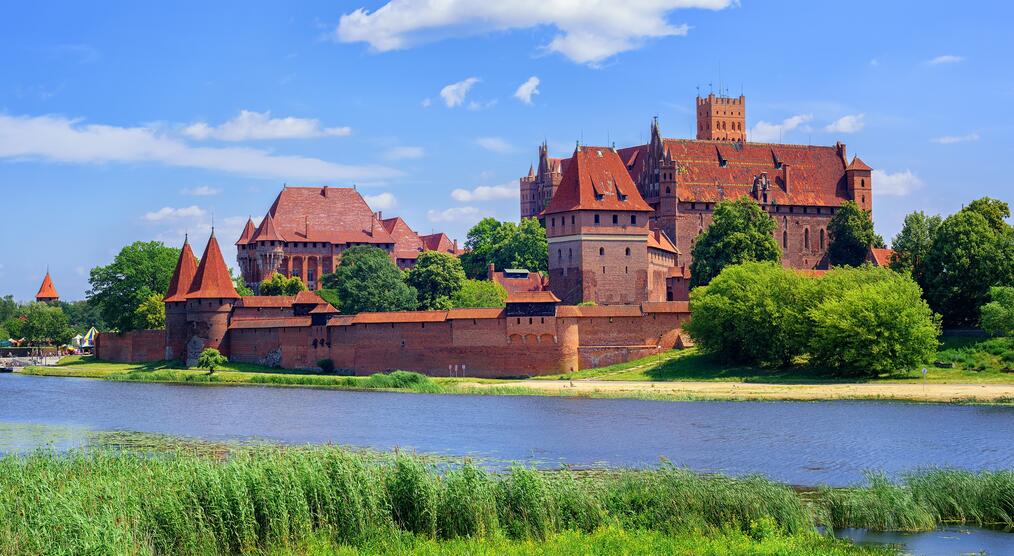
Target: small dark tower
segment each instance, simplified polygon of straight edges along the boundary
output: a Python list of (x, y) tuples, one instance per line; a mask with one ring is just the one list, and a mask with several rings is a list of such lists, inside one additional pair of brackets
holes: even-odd
[(872, 168), (865, 164), (858, 156), (854, 156), (852, 160), (846, 168), (846, 183), (849, 195), (857, 204), (861, 209), (868, 212), (872, 211), (872, 203), (871, 178)]

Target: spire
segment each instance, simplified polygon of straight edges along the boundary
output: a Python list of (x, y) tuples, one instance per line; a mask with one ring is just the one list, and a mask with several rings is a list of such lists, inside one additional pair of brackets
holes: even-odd
[(239, 295), (236, 291), (228, 268), (225, 263), (221, 250), (216, 238), (212, 235), (209, 240), (186, 297), (190, 299), (218, 298), (223, 299), (239, 299)]
[(530, 169), (528, 175), (528, 177), (534, 179), (536, 176), (534, 169), (534, 165), (530, 165)]
[(236, 245), (244, 245), (250, 243), (256, 231), (256, 227), (252, 220), (252, 218), (248, 218), (248, 220)]
[(285, 241), (278, 232), (275, 226), (272, 216), (269, 211), (265, 217), (260, 226), (257, 230), (251, 241)]
[(186, 237), (185, 239), (179, 259), (165, 296), (164, 303), (179, 302), (184, 302), (188, 292), (192, 285), (197, 268), (197, 260)]
[(56, 301), (59, 299), (59, 295), (56, 290), (48, 270), (48, 268), (44, 278), (44, 279), (36, 296), (36, 300), (40, 302)]

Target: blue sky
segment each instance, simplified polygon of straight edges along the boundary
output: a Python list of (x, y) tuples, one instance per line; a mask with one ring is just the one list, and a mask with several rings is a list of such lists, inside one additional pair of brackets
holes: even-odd
[(232, 244), (248, 214), (259, 221), (282, 185), (356, 185), (378, 210), (405, 217), (417, 231), (443, 230), (462, 240), (469, 226), (484, 215), (517, 219), (516, 180), (535, 159), (537, 144), (546, 138), (554, 155), (569, 155), (575, 143), (631, 145), (645, 140), (655, 114), (668, 137), (692, 136), (694, 96), (722, 84), (732, 96), (744, 91), (751, 139), (820, 144), (841, 141), (876, 169), (874, 217), (878, 231), (889, 239), (912, 209), (948, 213), (982, 194), (1011, 201), (1008, 161), (1014, 151), (1014, 49), (1009, 28), (1014, 12), (1009, 3), (841, 2), (691, 0), (606, 2), (446, 0), (439, 9), (422, 0), (379, 2), (180, 2), (166, 4), (143, 2), (22, 2), (9, 5), (0, 21), (0, 234), (8, 254), (0, 260), (0, 292), (30, 299), (48, 266), (64, 299), (83, 298), (89, 272), (131, 241), (157, 239), (178, 245), (185, 230), (203, 245), (213, 216), (224, 244)]

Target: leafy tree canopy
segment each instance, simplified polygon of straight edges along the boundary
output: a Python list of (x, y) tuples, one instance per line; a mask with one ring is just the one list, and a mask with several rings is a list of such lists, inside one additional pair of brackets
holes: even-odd
[(230, 276), (232, 279), (235, 288), (237, 292), (241, 297), (245, 297), (254, 295), (253, 290), (247, 286), (244, 279), (240, 276), (236, 276), (230, 267)]
[(228, 363), (228, 359), (216, 349), (212, 348), (205, 348), (199, 355), (197, 365), (200, 368), (207, 369), (209, 374), (214, 373), (214, 371)]
[(769, 261), (778, 262), (781, 255), (776, 241), (773, 236), (776, 225), (773, 219), (756, 203), (744, 196), (736, 200), (719, 202), (715, 207), (713, 221), (707, 230), (697, 238), (692, 251), (693, 262), (691, 266), (691, 287), (707, 284), (727, 266), (754, 261)]
[(926, 298), (933, 310), (941, 314), (946, 326), (975, 326), (979, 322), (981, 306), (987, 302), (990, 289), (994, 286), (1014, 286), (1014, 229), (1003, 220), (1010, 213), (1005, 202), (984, 198), (973, 202), (958, 212), (945, 219), (937, 229), (926, 257), (923, 288)]
[(337, 307), (342, 313), (351, 314), (362, 312), (379, 312), (413, 310), (417, 307), (416, 290), (405, 283), (404, 275), (394, 264), (384, 250), (369, 246), (356, 246), (345, 251), (335, 272), (322, 277), (322, 285), (327, 289), (334, 290), (341, 304)]
[(20, 306), (11, 294), (0, 298), (0, 322), (3, 322), (14, 316), (18, 313)]
[(891, 268), (896, 271), (910, 273), (919, 284), (924, 284), (925, 270), (924, 266), (926, 257), (932, 245), (936, 231), (942, 221), (940, 215), (927, 215), (920, 210), (909, 214), (905, 217), (902, 230), (893, 238), (891, 247), (895, 251), (895, 256), (891, 263)]
[(469, 278), (480, 279), (486, 277), (488, 265), (493, 264), (499, 270), (510, 268), (524, 268), (534, 272), (548, 270), (548, 245), (544, 227), (534, 218), (522, 219), (520, 224), (499, 221), (489, 216), (475, 225), (468, 233), (465, 246), (469, 250), (460, 257), (465, 273)]
[(466, 278), (460, 262), (457, 257), (449, 254), (433, 251), (425, 251), (419, 255), (414, 267), (407, 272), (406, 283), (416, 289), (420, 310), (447, 309), (451, 307), (451, 298), (460, 291)]
[(280, 273), (274, 272), (271, 277), (260, 284), (260, 295), (269, 296), (294, 296), (307, 289), (302, 280), (298, 276), (286, 277)]
[(459, 290), (452, 296), (452, 304), (454, 308), (491, 308), (504, 307), (508, 293), (505, 288), (495, 281), (466, 279)]
[(88, 293), (88, 300), (99, 308), (102, 318), (108, 326), (123, 331), (143, 328), (145, 324), (137, 319), (137, 308), (153, 294), (164, 294), (167, 290), (181, 250), (165, 246), (160, 242), (136, 242), (123, 248), (109, 265), (93, 268), (90, 275), (91, 289)]
[(1014, 336), (1014, 287), (992, 287), (989, 296), (991, 301), (983, 305), (981, 309), (981, 327), (988, 333), (998, 336)]
[(26, 338), (31, 345), (63, 345), (69, 342), (75, 331), (70, 327), (67, 317), (59, 306), (33, 302), (19, 307), (18, 311), (15, 315), (4, 322), (3, 326), (11, 337), (17, 339)]
[(150, 330), (163, 329), (166, 325), (166, 317), (164, 300), (164, 296), (159, 294), (152, 294), (138, 306), (135, 312), (136, 322), (140, 324), (146, 329)]
[(331, 289), (324, 288), (314, 292), (325, 301), (332, 305), (333, 307), (338, 308), (340, 307), (340, 299), (336, 291)]
[(856, 267), (864, 264), (869, 247), (884, 247), (884, 240), (875, 233), (872, 219), (869, 212), (863, 210), (853, 201), (849, 200), (842, 204), (829, 223), (827, 228), (829, 237), (828, 258), (831, 265), (836, 266), (849, 266)]

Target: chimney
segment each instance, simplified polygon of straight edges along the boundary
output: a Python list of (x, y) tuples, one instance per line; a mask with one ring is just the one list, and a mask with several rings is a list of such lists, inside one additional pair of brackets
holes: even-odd
[(489, 280), (493, 280), (495, 272), (495, 266), (493, 263), (489, 263), (488, 266), (488, 278)]
[(322, 189), (322, 196), (326, 198), (328, 196), (329, 186), (325, 185)]

